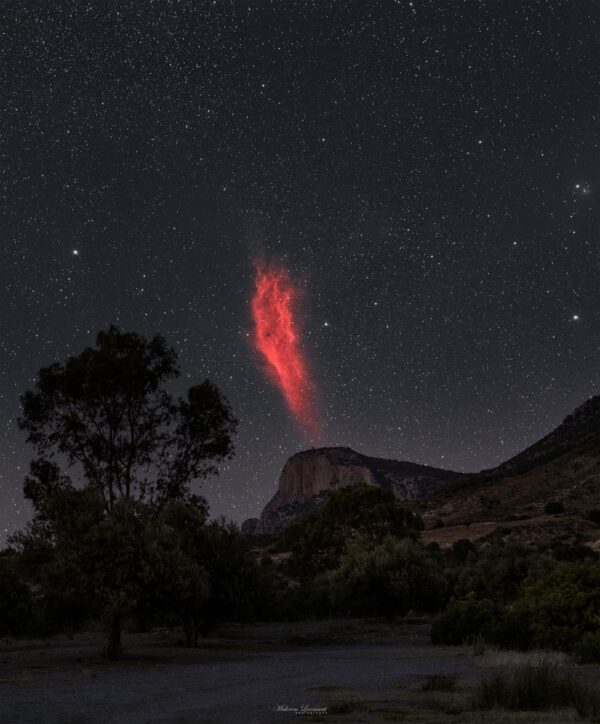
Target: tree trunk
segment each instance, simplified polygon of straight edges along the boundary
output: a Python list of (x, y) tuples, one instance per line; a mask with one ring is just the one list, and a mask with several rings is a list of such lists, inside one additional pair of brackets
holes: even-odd
[(191, 648), (192, 642), (192, 633), (191, 617), (186, 614), (181, 614), (181, 618), (183, 626), (185, 636), (186, 640), (186, 646)]
[(117, 612), (113, 612), (110, 623), (108, 635), (109, 638), (106, 653), (108, 657), (114, 659), (118, 658), (122, 651), (121, 638), (121, 615)]
[(185, 635), (187, 647), (197, 647), (199, 638), (203, 634), (202, 627), (202, 619), (198, 620), (194, 614), (182, 614), (181, 618)]

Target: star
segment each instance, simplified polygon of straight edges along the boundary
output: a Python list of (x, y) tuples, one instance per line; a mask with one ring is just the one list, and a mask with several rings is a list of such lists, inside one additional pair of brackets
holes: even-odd
[(72, 251), (72, 255), (75, 256), (79, 256), (80, 254), (79, 250), (77, 249), (73, 249)]
[(579, 182), (575, 184), (574, 189), (575, 193), (582, 196), (588, 196), (591, 192), (591, 186), (587, 183), (583, 182)]
[(579, 321), (580, 317), (578, 314), (573, 314), (572, 316), (572, 320), (575, 321)]

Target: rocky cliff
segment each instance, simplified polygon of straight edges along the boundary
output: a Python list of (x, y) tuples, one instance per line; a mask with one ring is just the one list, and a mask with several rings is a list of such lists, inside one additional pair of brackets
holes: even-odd
[(330, 491), (343, 487), (363, 484), (383, 486), (392, 490), (399, 500), (416, 500), (433, 493), (447, 485), (464, 477), (459, 473), (413, 463), (375, 458), (362, 455), (349, 448), (334, 447), (306, 450), (289, 457), (280, 475), (277, 492), (264, 509), (259, 519), (250, 519), (243, 524), (244, 533), (277, 533), (295, 519), (318, 506)]

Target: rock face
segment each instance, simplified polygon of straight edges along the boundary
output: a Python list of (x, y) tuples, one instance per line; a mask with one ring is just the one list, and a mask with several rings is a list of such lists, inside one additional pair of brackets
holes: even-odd
[(391, 489), (399, 500), (414, 500), (424, 497), (465, 476), (459, 473), (412, 463), (368, 457), (347, 448), (334, 447), (307, 450), (296, 454), (289, 458), (280, 475), (277, 492), (265, 508), (257, 524), (246, 521), (242, 527), (250, 534), (255, 533), (270, 534), (279, 532), (291, 522), (321, 504), (329, 492), (344, 487), (362, 484), (377, 485)]

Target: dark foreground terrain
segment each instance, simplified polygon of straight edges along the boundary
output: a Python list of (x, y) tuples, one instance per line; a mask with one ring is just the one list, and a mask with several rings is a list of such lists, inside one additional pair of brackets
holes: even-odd
[[(285, 722), (301, 716), (319, 721), (492, 722), (581, 722), (574, 711), (542, 712), (479, 712), (470, 703), (478, 679), (494, 670), (504, 670), (540, 654), (503, 653), (469, 647), (434, 647), (429, 644), (427, 623), (414, 622), (396, 626), (366, 621), (330, 621), (326, 622), (223, 627), (218, 637), (205, 640), (198, 649), (185, 649), (178, 640), (178, 632), (166, 631), (126, 636), (127, 655), (119, 662), (110, 662), (99, 655), (103, 640), (97, 633), (38, 642), (3, 641), (0, 650), (0, 723), (5, 724), (111, 724), (219, 722)], [(597, 670), (581, 666), (578, 675), (596, 679)], [(570, 668), (572, 664), (558, 653), (552, 657), (560, 667)]]

